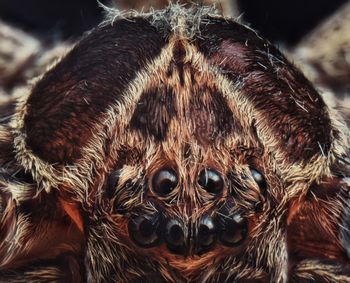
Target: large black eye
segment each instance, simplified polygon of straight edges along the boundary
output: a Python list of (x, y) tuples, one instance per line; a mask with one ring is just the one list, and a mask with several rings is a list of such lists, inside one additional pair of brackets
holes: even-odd
[(172, 192), (176, 187), (178, 183), (178, 179), (177, 175), (175, 171), (169, 168), (165, 168), (160, 170), (153, 176), (152, 183), (153, 190), (158, 194), (164, 196)]
[(212, 169), (205, 169), (200, 172), (198, 182), (201, 187), (208, 192), (212, 194), (216, 194), (221, 193), (224, 187), (224, 183), (223, 179), (220, 174), (216, 171)]
[(266, 189), (266, 181), (263, 175), (257, 170), (253, 168), (252, 167), (251, 172), (252, 176), (254, 180), (259, 186), (259, 187), (264, 189), (265, 187)]
[(132, 240), (139, 246), (144, 248), (148, 248), (156, 246), (160, 243), (160, 218), (158, 214), (159, 213), (155, 213), (150, 215), (143, 215), (132, 218), (129, 222), (128, 226), (129, 234)]

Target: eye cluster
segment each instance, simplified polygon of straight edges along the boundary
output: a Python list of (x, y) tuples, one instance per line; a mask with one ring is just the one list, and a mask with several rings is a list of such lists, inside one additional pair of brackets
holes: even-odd
[[(153, 175), (152, 182), (152, 188), (155, 193), (160, 196), (164, 197), (171, 194), (175, 190), (178, 185), (179, 179), (177, 173), (171, 168), (162, 168)], [(220, 195), (224, 191), (225, 185), (224, 177), (217, 171), (211, 168), (203, 168), (199, 173), (197, 181), (199, 186), (204, 190), (213, 195)], [(266, 190), (267, 184), (265, 178), (257, 169), (251, 167), (250, 171), (253, 181), (258, 185), (261, 190)]]
[[(152, 187), (154, 192), (161, 196), (166, 196), (172, 193), (175, 188), (177, 187), (179, 178), (178, 178), (177, 174), (173, 169), (169, 168), (163, 168), (155, 173), (152, 180)], [(220, 194), (223, 192), (225, 184), (222, 176), (215, 169), (206, 168), (199, 172), (198, 183), (200, 187), (209, 193), (215, 195)]]
[[(164, 212), (168, 207), (162, 205), (162, 201), (156, 201), (157, 197), (162, 198), (176, 193), (176, 189), (180, 187), (180, 179), (177, 172), (173, 168), (167, 167), (162, 167), (151, 176), (150, 185), (154, 195), (151, 200), (154, 208), (152, 211), (140, 209), (136, 212), (128, 214), (128, 233), (131, 240), (138, 246), (145, 249), (154, 247), (165, 244), (170, 252), (180, 255), (185, 256), (189, 254), (195, 254), (200, 255), (210, 250), (218, 244), (237, 249), (243, 245), (248, 237), (249, 223), (244, 213), (237, 208), (234, 200), (234, 196), (228, 195), (222, 205), (216, 209), (211, 208), (210, 211), (202, 213), (197, 219), (193, 219), (185, 223), (181, 216), (165, 216), (170, 214)], [(216, 170), (211, 168), (204, 168), (198, 172), (197, 184), (194, 185), (221, 200), (226, 186), (225, 177)], [(263, 175), (257, 169), (251, 169), (250, 178), (254, 180), (258, 186), (262, 188), (266, 187), (266, 181)], [(110, 182), (115, 189), (120, 176), (120, 171), (111, 173)], [(129, 190), (126, 187), (122, 192)], [(125, 197), (123, 201), (128, 201)]]
[(145, 213), (140, 215), (136, 215), (130, 218), (128, 225), (129, 236), (136, 245), (142, 248), (150, 248), (158, 246), (165, 243), (169, 251), (175, 254), (186, 256), (191, 253), (200, 255), (212, 249), (218, 243), (230, 248), (240, 248), (247, 238), (248, 232), (248, 221), (240, 211), (231, 212), (226, 206), (214, 215), (205, 214), (201, 216), (197, 223), (184, 223), (180, 218), (165, 218), (160, 210), (150, 213)]

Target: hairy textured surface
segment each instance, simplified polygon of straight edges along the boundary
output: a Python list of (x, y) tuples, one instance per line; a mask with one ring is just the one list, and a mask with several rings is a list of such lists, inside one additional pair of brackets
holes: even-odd
[[(350, 273), (347, 269), (349, 248), (348, 223), (348, 165), (349, 133), (345, 117), (334, 100), (322, 97), (305, 77), (274, 47), (243, 25), (220, 16), (212, 8), (200, 7), (188, 9), (173, 4), (166, 9), (143, 14), (110, 12), (108, 19), (88, 34), (59, 62), (44, 74), (18, 102), (16, 109), (10, 104), (4, 106), (4, 113), (15, 113), (9, 118), (5, 117), (0, 127), (1, 168), (0, 223), (0, 280), (19, 282), (81, 281), (96, 282), (329, 282), (350, 282)], [(175, 219), (181, 223), (189, 249), (185, 255), (173, 254), (164, 243), (152, 248), (141, 248), (131, 240), (128, 224), (133, 217), (158, 212), (166, 219)], [(206, 215), (217, 217), (225, 209), (233, 214), (239, 212), (247, 221), (247, 236), (240, 246), (230, 247), (218, 243), (209, 251), (198, 255), (193, 246), (200, 221)], [(161, 168), (171, 168), (177, 174), (178, 180), (171, 193), (162, 196), (157, 194), (152, 179)], [(223, 179), (223, 191), (215, 196), (199, 185), (198, 176), (206, 168), (214, 169)], [(257, 182), (253, 169), (261, 173), (263, 181)]]

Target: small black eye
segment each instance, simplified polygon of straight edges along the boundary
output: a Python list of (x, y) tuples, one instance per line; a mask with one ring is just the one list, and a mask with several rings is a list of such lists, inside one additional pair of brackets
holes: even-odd
[(121, 174), (121, 169), (117, 170), (115, 170), (111, 172), (109, 176), (107, 181), (106, 192), (108, 198), (112, 198), (114, 196)]
[(178, 179), (177, 175), (175, 171), (169, 168), (165, 168), (160, 170), (153, 176), (152, 183), (153, 190), (158, 194), (163, 196), (171, 193), (176, 187), (178, 183)]
[(228, 215), (222, 214), (224, 215), (219, 215), (219, 224), (221, 228), (221, 231), (219, 235), (219, 238), (222, 243), (227, 246), (237, 246), (242, 244), (246, 238), (248, 233), (248, 223), (246, 219), (241, 216), (240, 212), (235, 214)]
[(210, 249), (214, 244), (216, 240), (216, 229), (214, 221), (210, 216), (206, 215), (200, 220), (198, 229), (197, 233), (196, 242), (197, 249), (196, 247), (196, 252), (200, 254), (201, 253)]
[(185, 253), (186, 245), (186, 237), (185, 232), (183, 228), (183, 225), (179, 220), (175, 219), (169, 219), (165, 227), (165, 235), (164, 235), (167, 246), (170, 251), (176, 254), (183, 254)]
[(255, 169), (251, 169), (251, 173), (254, 180), (259, 186), (261, 188), (266, 188), (266, 181), (264, 177), (260, 172)]
[(199, 176), (198, 183), (203, 189), (212, 194), (216, 194), (221, 193), (224, 187), (224, 183), (223, 179), (220, 174), (216, 171), (212, 169), (205, 169), (200, 172)]

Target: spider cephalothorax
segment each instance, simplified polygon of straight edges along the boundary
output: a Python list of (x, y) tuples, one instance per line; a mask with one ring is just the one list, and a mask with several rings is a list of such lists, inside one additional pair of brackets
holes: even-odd
[(279, 51), (252, 31), (232, 20), (222, 18), (206, 7), (188, 9), (175, 5), (165, 10), (147, 14), (111, 15), (111, 20), (107, 20), (78, 43), (61, 61), (47, 72), (18, 104), (12, 119), (1, 126), (2, 170), (0, 254), (7, 256), (0, 260), (0, 276), (6, 279), (40, 280), (46, 276), (53, 280), (101, 282), (321, 282), (350, 282), (350, 274), (347, 268), (347, 173), (348, 129), (342, 116), (326, 103), (304, 76), (287, 61)]

